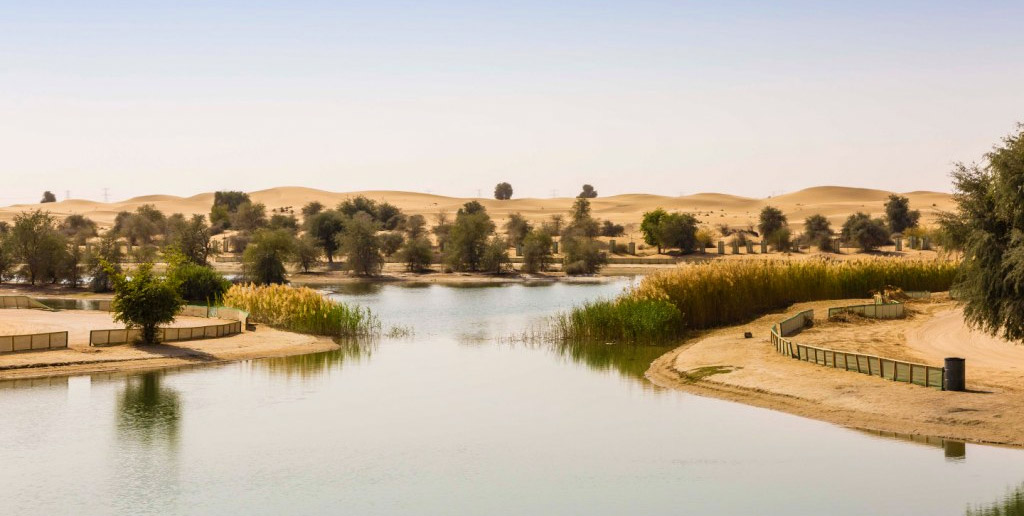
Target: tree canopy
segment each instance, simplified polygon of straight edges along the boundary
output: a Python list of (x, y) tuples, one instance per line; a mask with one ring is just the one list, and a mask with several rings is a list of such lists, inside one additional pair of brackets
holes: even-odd
[(885, 205), (886, 220), (889, 228), (892, 233), (903, 233), (906, 229), (917, 227), (921, 213), (917, 210), (910, 210), (909, 198), (891, 193)]
[(954, 199), (957, 205), (957, 213), (940, 222), (948, 230), (951, 225), (959, 233), (964, 255), (953, 291), (963, 304), (965, 318), (971, 325), (994, 335), (1001, 334), (1004, 338), (1015, 341), (1024, 341), (1024, 196), (1020, 195), (1024, 187), (1024, 124), (1019, 132), (1009, 136), (985, 156), (985, 164), (958, 164), (952, 174), (955, 188)]
[(512, 186), (506, 182), (502, 182), (497, 184), (494, 191), (494, 195), (495, 199), (500, 200), (508, 200), (512, 198), (513, 192)]
[(588, 184), (584, 184), (582, 187), (582, 191), (576, 196), (579, 198), (584, 198), (586, 199), (595, 198), (599, 195), (592, 185)]

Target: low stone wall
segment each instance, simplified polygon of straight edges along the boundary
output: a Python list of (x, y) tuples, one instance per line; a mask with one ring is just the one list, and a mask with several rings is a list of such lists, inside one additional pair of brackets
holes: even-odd
[(830, 308), (828, 312), (828, 317), (831, 318), (837, 315), (849, 313), (871, 318), (884, 319), (893, 319), (905, 317), (905, 305), (901, 303), (890, 303), (888, 304), (874, 304), (856, 305)]
[(4, 353), (20, 351), (37, 350), (56, 349), (67, 348), (68, 344), (68, 331), (56, 332), (7, 336), (0, 336), (0, 353)]

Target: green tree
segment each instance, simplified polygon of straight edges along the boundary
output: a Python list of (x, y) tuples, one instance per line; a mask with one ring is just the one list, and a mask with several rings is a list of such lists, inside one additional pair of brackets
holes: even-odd
[(403, 225), (405, 220), (405, 216), (397, 206), (387, 202), (383, 202), (378, 204), (375, 211), (371, 214), (379, 224), (381, 228), (388, 231), (392, 231)]
[(258, 203), (244, 202), (238, 206), (234, 212), (230, 215), (230, 227), (237, 230), (251, 232), (268, 226), (268, 222), (266, 214), (266, 206), (262, 203)]
[(180, 214), (175, 214), (168, 218), (166, 242), (168, 248), (172, 248), (183, 255), (189, 261), (198, 265), (207, 265), (210, 257), (218, 253), (213, 246), (211, 229), (207, 224), (204, 215), (196, 214), (187, 220)]
[(591, 238), (596, 237), (600, 231), (599, 223), (591, 216), (591, 205), (589, 199), (580, 197), (575, 200), (570, 213), (571, 221), (569, 226), (562, 232), (569, 231), (576, 235), (580, 235)]
[(216, 304), (218, 301), (231, 286), (231, 282), (226, 279), (218, 272), (208, 266), (197, 264), (189, 259), (179, 252), (173, 251), (168, 256), (168, 264), (167, 279), (176, 289), (182, 299), (188, 302), (207, 304)]
[(66, 251), (66, 240), (57, 229), (53, 217), (48, 213), (37, 210), (30, 212), (22, 212), (15, 216), (10, 235), (10, 241), (15, 258), (23, 265), (22, 275), (27, 278), (33, 286), (37, 280), (45, 278), (56, 278), (58, 269)]
[(152, 345), (158, 343), (158, 326), (173, 321), (184, 302), (173, 284), (165, 278), (160, 278), (153, 273), (153, 263), (143, 263), (129, 277), (111, 267), (106, 271), (114, 283), (114, 298), (112, 304), (112, 313), (115, 321), (123, 323), (129, 328), (141, 328), (140, 343)]
[(416, 237), (410, 237), (399, 251), (398, 254), (399, 259), (406, 264), (407, 270), (411, 272), (422, 272), (428, 269), (433, 259), (433, 251), (427, 238), (421, 235)]
[(332, 210), (328, 210), (312, 216), (307, 222), (307, 234), (312, 237), (323, 251), (329, 263), (333, 263), (333, 258), (338, 249), (337, 237), (344, 229), (346, 219), (341, 213)]
[(589, 274), (596, 274), (607, 262), (607, 257), (600, 249), (596, 241), (592, 238), (576, 235), (562, 236), (561, 242), (563, 257), (563, 267), (565, 272), (570, 275)]
[(286, 230), (274, 230), (264, 229), (256, 232), (252, 240), (243, 253), (243, 274), (248, 281), (257, 284), (282, 284), (287, 282), (286, 275), (285, 262), (290, 259), (294, 251), (295, 237)]
[(290, 214), (276, 213), (271, 216), (267, 223), (267, 227), (270, 229), (285, 229), (296, 235), (300, 227), (299, 226), (298, 221), (294, 214)]
[(917, 227), (920, 216), (919, 210), (910, 210), (909, 199), (892, 193), (885, 205), (886, 220), (889, 228), (892, 233), (902, 233), (909, 228)]
[(659, 249), (663, 247), (672, 248), (677, 248), (681, 251), (686, 252), (692, 251), (697, 245), (696, 236), (699, 222), (693, 215), (686, 213), (669, 213), (660, 217), (657, 229), (657, 238)]
[(405, 238), (401, 232), (384, 232), (378, 236), (382, 253), (387, 257), (391, 257), (401, 248), (405, 241)]
[(861, 250), (866, 252), (873, 250), (877, 247), (886, 243), (889, 238), (889, 234), (882, 219), (873, 219), (867, 214), (858, 212), (849, 216), (842, 228), (841, 235), (843, 241), (856, 244)]
[(303, 272), (308, 273), (313, 266), (317, 263), (320, 257), (321, 253), (316, 241), (310, 235), (304, 235), (296, 240), (293, 256), (293, 263), (304, 271)]
[(576, 197), (588, 199), (595, 198), (599, 195), (592, 185), (584, 184), (581, 193)]
[(426, 220), (424, 216), (419, 214), (415, 214), (408, 217), (405, 221), (403, 227), (409, 238), (417, 238), (422, 236), (425, 234)]
[(821, 214), (816, 214), (805, 218), (803, 239), (809, 245), (817, 245), (822, 252), (830, 252), (834, 250), (832, 240), (834, 233), (829, 220)]
[(52, 203), (57, 201), (56, 196), (50, 191), (45, 191), (40, 202), (41, 203)]
[(766, 239), (775, 249), (784, 251), (788, 249), (789, 243), (788, 219), (779, 208), (771, 206), (766, 206), (760, 211), (758, 229), (762, 238)]
[(344, 229), (338, 238), (339, 247), (346, 256), (346, 267), (359, 275), (368, 276), (378, 275), (383, 267), (384, 259), (381, 253), (381, 241), (377, 234), (379, 223), (373, 219), (372, 215), (364, 212), (358, 212), (346, 222)]
[(301, 211), (304, 221), (313, 216), (321, 212), (326, 208), (323, 204), (317, 201), (312, 201), (301, 208)]
[(337, 206), (337, 211), (348, 217), (352, 217), (361, 211), (367, 213), (376, 220), (377, 208), (377, 202), (361, 195), (355, 197), (346, 199)]
[(965, 318), (969, 324), (993, 335), (999, 334), (1011, 341), (1024, 341), (1024, 197), (1021, 193), (1024, 188), (1024, 123), (1018, 132), (1003, 139), (1002, 143), (985, 155), (985, 164), (957, 164), (953, 174), (957, 213), (941, 223), (945, 229), (952, 226), (960, 235), (963, 255), (957, 280), (952, 290), (963, 305)]
[(11, 243), (11, 239), (8, 232), (4, 231), (0, 233), (0, 283), (12, 278), (17, 263)]
[(553, 241), (552, 237), (548, 232), (535, 230), (527, 234), (522, 243), (523, 259), (522, 271), (529, 273), (534, 273), (547, 271), (552, 260), (552, 245)]
[(107, 270), (112, 270), (116, 273), (121, 273), (121, 262), (123, 258), (121, 247), (116, 234), (113, 230), (109, 230), (102, 237), (97, 245), (92, 248), (85, 258), (86, 272), (91, 277), (90, 288), (93, 292), (110, 292), (113, 288), (113, 280)]
[(652, 246), (657, 246), (658, 254), (662, 254), (662, 246), (660, 238), (660, 227), (661, 219), (669, 214), (665, 210), (660, 207), (652, 211), (644, 213), (640, 228), (645, 244)]
[(504, 229), (509, 242), (513, 246), (518, 246), (522, 244), (523, 240), (532, 229), (532, 227), (526, 219), (519, 213), (509, 214), (509, 218), (504, 225)]
[(448, 235), (449, 243), (446, 250), (446, 262), (454, 271), (476, 271), (480, 270), (483, 257), (490, 235), (494, 233), (495, 226), (483, 206), (475, 201), (469, 201), (459, 211)]
[(508, 242), (502, 238), (498, 237), (494, 237), (488, 241), (483, 253), (480, 266), (480, 271), (495, 274), (499, 274), (508, 271), (512, 269), (510, 258), (508, 252)]
[(216, 233), (231, 228), (231, 217), (243, 203), (252, 203), (249, 195), (240, 191), (217, 191), (214, 195), (214, 201), (210, 215), (210, 223)]
[(60, 227), (61, 232), (70, 240), (82, 246), (89, 238), (97, 236), (97, 224), (89, 218), (79, 214), (72, 214), (65, 218)]
[(623, 225), (616, 224), (608, 220), (606, 220), (601, 223), (600, 235), (606, 237), (618, 237), (624, 235), (625, 229)]
[(496, 185), (494, 192), (494, 198), (498, 200), (508, 200), (512, 198), (513, 192), (512, 186), (506, 182), (501, 182)]

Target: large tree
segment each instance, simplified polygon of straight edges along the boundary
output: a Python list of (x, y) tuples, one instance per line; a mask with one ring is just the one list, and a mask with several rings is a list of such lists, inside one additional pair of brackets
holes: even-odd
[(512, 186), (507, 182), (502, 182), (497, 184), (494, 191), (494, 195), (495, 199), (500, 200), (508, 200), (512, 198), (513, 192)]
[(28, 279), (33, 286), (38, 280), (48, 278), (56, 278), (58, 270), (66, 252), (66, 239), (57, 229), (54, 218), (48, 213), (40, 211), (22, 212), (15, 216), (14, 223), (10, 233), (10, 244), (15, 256), (23, 265), (22, 275)]
[(156, 344), (158, 340), (158, 325), (172, 322), (180, 308), (184, 303), (173, 283), (167, 279), (154, 275), (152, 263), (145, 263), (133, 271), (130, 277), (118, 272), (112, 267), (107, 271), (113, 280), (115, 293), (112, 305), (113, 320), (124, 323), (127, 327), (141, 329), (140, 343), (145, 344)]
[(661, 219), (668, 214), (663, 208), (658, 208), (652, 211), (644, 213), (640, 228), (645, 244), (653, 246), (657, 246), (658, 254), (662, 254), (662, 245), (659, 236), (659, 228)]
[(786, 240), (788, 244), (788, 233), (781, 233), (788, 225), (788, 220), (781, 210), (772, 206), (766, 206), (760, 211), (758, 229), (762, 238), (767, 240), (777, 248), (782, 248), (783, 235), (786, 235)]
[(832, 238), (834, 232), (828, 219), (820, 214), (816, 214), (805, 218), (803, 238), (807, 244), (818, 246), (820, 251), (825, 252), (833, 251)]
[(953, 289), (958, 300), (963, 304), (965, 318), (971, 325), (994, 335), (1000, 334), (1009, 340), (1024, 341), (1024, 194), (1024, 124), (1021, 131), (1006, 138), (987, 155), (985, 164), (958, 164), (952, 175), (955, 188), (954, 198), (958, 209), (954, 217), (943, 221), (943, 226), (954, 224), (959, 232), (964, 255), (957, 281)]
[(889, 228), (892, 233), (902, 233), (909, 228), (917, 227), (920, 216), (919, 210), (910, 210), (909, 198), (891, 193), (885, 205), (886, 220)]
[(660, 247), (677, 248), (681, 251), (685, 252), (692, 251), (696, 246), (697, 242), (696, 237), (698, 221), (693, 215), (686, 213), (669, 213), (660, 218), (657, 231), (657, 239)]
[(339, 247), (346, 257), (345, 265), (350, 270), (361, 276), (373, 276), (379, 274), (384, 264), (384, 258), (381, 252), (381, 239), (377, 234), (380, 225), (369, 213), (359, 212), (346, 221), (344, 230), (338, 237)]
[(877, 247), (886, 243), (890, 237), (883, 220), (878, 218), (873, 219), (867, 214), (858, 212), (849, 216), (842, 228), (841, 237), (846, 242), (856, 244), (861, 250), (866, 252), (873, 250)]
[(448, 234), (448, 245), (445, 251), (446, 262), (454, 271), (480, 271), (489, 238), (493, 233), (495, 226), (483, 206), (475, 201), (470, 201), (458, 210), (455, 220)]
[(316, 214), (309, 218), (305, 224), (307, 234), (317, 242), (317, 245), (321, 248), (329, 263), (333, 263), (334, 256), (338, 249), (337, 237), (343, 230), (345, 225), (346, 217), (337, 211), (331, 210), (327, 210)]
[(258, 284), (282, 284), (287, 282), (286, 275), (285, 263), (291, 259), (295, 249), (295, 236), (286, 230), (273, 230), (266, 229), (258, 231), (243, 253), (243, 274), (248, 281)]
[(581, 193), (576, 197), (589, 199), (591, 198), (595, 198), (599, 195), (592, 185), (588, 184), (584, 184), (582, 187)]

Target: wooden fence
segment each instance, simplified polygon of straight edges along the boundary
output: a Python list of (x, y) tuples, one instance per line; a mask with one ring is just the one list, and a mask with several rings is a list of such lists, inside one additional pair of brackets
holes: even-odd
[(68, 344), (68, 331), (56, 332), (7, 336), (0, 336), (0, 353), (20, 351), (67, 348)]
[[(157, 332), (158, 340), (166, 342), (216, 338), (242, 333), (243, 323), (238, 321), (197, 327), (178, 327), (159, 328)], [(122, 344), (137, 341), (141, 336), (141, 329), (103, 329), (90, 331), (90, 337), (89, 342), (90, 346), (106, 346)]]
[[(928, 387), (944, 388), (944, 368), (890, 359), (864, 354), (846, 352), (800, 344), (787, 337), (810, 323), (813, 319), (813, 311), (808, 309), (771, 327), (771, 343), (778, 353), (800, 360), (824, 366), (862, 373), (894, 381), (910, 383)], [(881, 306), (897, 306), (895, 305), (877, 305)]]

